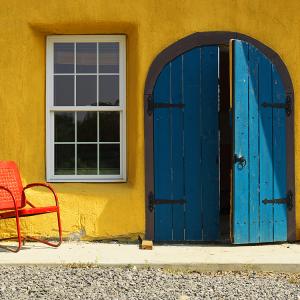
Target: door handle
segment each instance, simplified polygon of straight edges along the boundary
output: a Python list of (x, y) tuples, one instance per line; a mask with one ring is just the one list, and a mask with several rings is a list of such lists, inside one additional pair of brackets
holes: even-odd
[(233, 161), (238, 164), (238, 169), (243, 169), (246, 165), (247, 164), (246, 159), (242, 156), (235, 154), (234, 153)]

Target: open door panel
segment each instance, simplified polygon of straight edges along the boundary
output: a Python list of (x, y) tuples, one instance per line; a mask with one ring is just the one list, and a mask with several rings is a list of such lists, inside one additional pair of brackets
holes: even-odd
[(261, 51), (249, 43), (238, 40), (232, 40), (230, 49), (231, 63), (231, 98), (233, 110), (233, 155), (232, 204), (231, 208), (232, 220), (232, 239), (234, 244), (264, 243), (287, 240), (287, 207), (289, 200), (286, 178), (286, 108), (286, 100), (285, 91), (280, 77), (274, 65)]

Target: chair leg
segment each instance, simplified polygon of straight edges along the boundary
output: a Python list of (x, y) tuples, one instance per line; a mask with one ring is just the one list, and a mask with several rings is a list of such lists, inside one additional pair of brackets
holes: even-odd
[(0, 245), (0, 248), (2, 248), (15, 253), (19, 252), (22, 246), (22, 241), (24, 241), (24, 239), (21, 235), (20, 228), (20, 223), (18, 214), (16, 214), (16, 223), (17, 233), (17, 237), (13, 237), (0, 239), (0, 241), (8, 240), (12, 240), (17, 239), (18, 243), (18, 245), (16, 249), (14, 249), (10, 247), (2, 245)]
[(57, 215), (58, 229), (59, 235), (59, 239), (58, 243), (54, 243), (47, 241), (49, 240), (44, 240), (36, 237), (28, 236), (25, 237), (25, 240), (31, 240), (35, 241), (40, 242), (49, 246), (54, 247), (59, 247), (61, 245), (62, 241), (62, 228), (61, 226), (60, 213), (58, 208)]

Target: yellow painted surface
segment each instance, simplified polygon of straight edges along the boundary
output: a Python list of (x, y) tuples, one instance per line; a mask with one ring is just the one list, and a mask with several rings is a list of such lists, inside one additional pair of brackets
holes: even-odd
[[(227, 31), (236, 31), (254, 37), (275, 50), (287, 65), (292, 78), (295, 90), (296, 188), (299, 183), (300, 168), (297, 162), (300, 155), (299, 99), (300, 73), (300, 1), (296, 0), (213, 0), (74, 0), (0, 0), (0, 142), (0, 159), (14, 160), (19, 164), (22, 174), (23, 183), (45, 181), (45, 38), (49, 34), (127, 34), (127, 143), (128, 183), (67, 183), (53, 184), (60, 198), (64, 236), (71, 238), (95, 239), (124, 237), (136, 239), (138, 234), (143, 234), (145, 229), (144, 184), (143, 91), (146, 76), (150, 65), (157, 54), (173, 42), (195, 32), (220, 30)], [(50, 235), (54, 235), (54, 223), (48, 221), (49, 216), (35, 217), (35, 220), (22, 220), (25, 231)], [(29, 194), (30, 198), (41, 201), (48, 200), (48, 195), (40, 190)], [(1, 222), (1, 231), (14, 229), (14, 222)], [(297, 217), (298, 239), (300, 236), (300, 205), (297, 205)], [(297, 188), (297, 200), (300, 196)]]

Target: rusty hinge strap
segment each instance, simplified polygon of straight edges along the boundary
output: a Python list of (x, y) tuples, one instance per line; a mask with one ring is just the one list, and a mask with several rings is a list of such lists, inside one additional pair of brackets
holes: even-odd
[(292, 111), (292, 108), (291, 97), (289, 96), (286, 97), (286, 102), (284, 103), (270, 103), (264, 102), (262, 103), (262, 107), (266, 108), (270, 108), (285, 109), (288, 116), (290, 115)]
[(174, 205), (182, 205), (186, 203), (186, 200), (182, 199), (173, 200), (171, 199), (154, 199), (154, 195), (151, 191), (148, 196), (148, 207), (150, 211), (153, 211), (154, 207), (154, 205), (161, 205), (165, 204)]
[(154, 205), (167, 204), (175, 205), (176, 204), (182, 205), (186, 203), (186, 200), (182, 199), (173, 200), (169, 199), (154, 199), (153, 202)]
[(287, 206), (289, 210), (292, 209), (293, 205), (293, 195), (291, 191), (289, 191), (286, 198), (270, 199), (265, 199), (261, 201), (265, 204), (287, 204)]
[(150, 116), (152, 114), (154, 109), (159, 108), (184, 108), (185, 104), (181, 103), (154, 103), (152, 95), (148, 95), (147, 102), (147, 111)]
[(264, 199), (262, 202), (265, 204), (285, 204), (289, 201), (288, 200), (287, 198), (281, 198), (277, 199)]
[(154, 110), (156, 108), (184, 108), (185, 105), (182, 103), (154, 103), (153, 106)]

